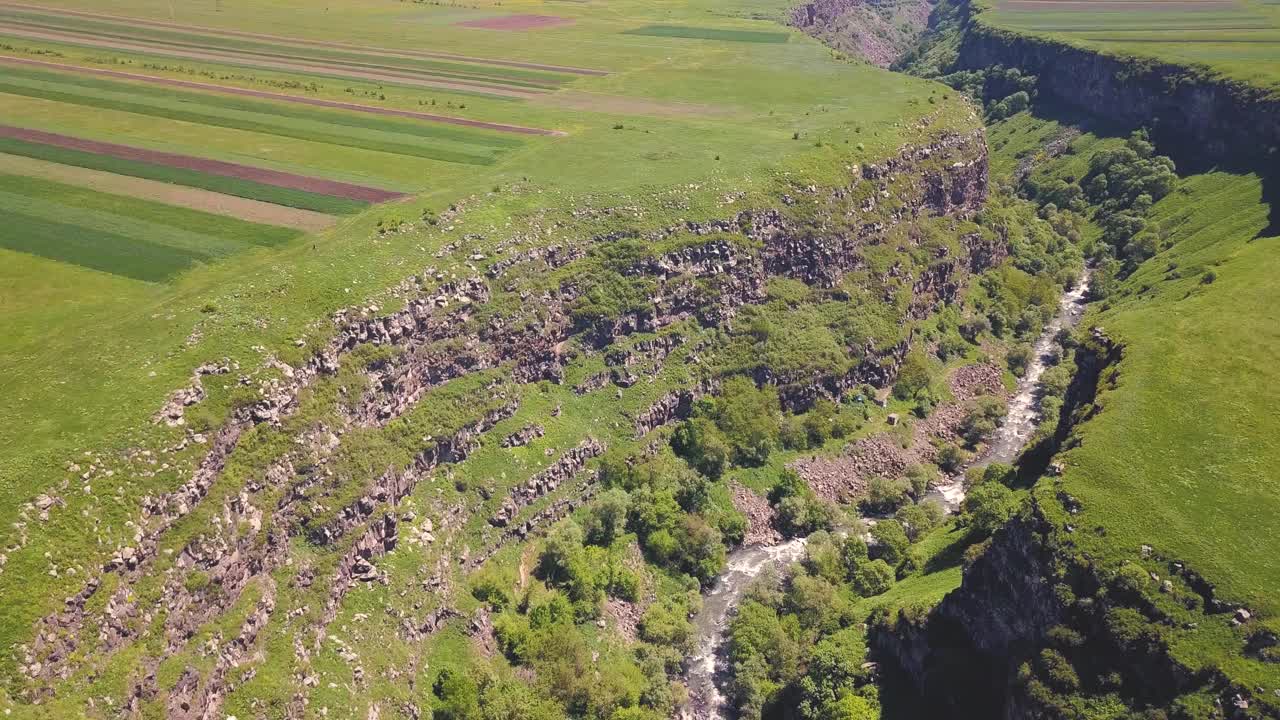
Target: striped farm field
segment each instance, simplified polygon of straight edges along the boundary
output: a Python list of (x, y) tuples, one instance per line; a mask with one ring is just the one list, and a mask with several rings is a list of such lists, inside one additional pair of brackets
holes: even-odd
[(526, 99), (544, 93), (546, 89), (495, 82), (448, 78), (404, 70), (360, 67), (355, 65), (332, 63), (322, 60), (305, 60), (249, 56), (240, 52), (165, 45), (143, 41), (117, 39), (74, 32), (27, 27), (7, 23), (0, 26), (4, 34), (29, 40), (56, 42), (99, 49), (145, 53), (157, 56), (223, 64), (248, 68), (268, 69), (302, 73), (315, 76), (370, 81), (392, 85), (441, 89), (475, 95)]
[(495, 148), (517, 146), (519, 142), (500, 137), (488, 138), (450, 128), (438, 128), (428, 125), (411, 125), (388, 120), (289, 107), (272, 107), (260, 102), (127, 85), (71, 76), (55, 76), (15, 69), (0, 77), (0, 93), (38, 98), (91, 108), (121, 111), (165, 119), (240, 130), (341, 146), (464, 164), (493, 164)]
[(994, 25), (1053, 37), (1116, 53), (1152, 57), (1172, 62), (1195, 65), (1263, 87), (1280, 88), (1280, 4), (1256, 0), (997, 0), (980, 17)]
[(311, 47), (355, 51), (368, 55), (445, 60), (476, 65), (502, 67), (586, 76), (602, 76), (609, 73), (600, 69), (532, 62), (498, 58), (469, 56), (456, 53), (432, 51), (420, 48), (408, 49), (403, 48), (391, 49), (340, 42), (326, 42), (297, 37), (287, 37), (266, 33), (241, 31), (224, 28), (195, 27), (177, 23), (138, 18), (124, 18), (117, 15), (52, 8), (16, 3), (0, 3), (0, 14), (18, 18), (41, 18), (47, 20), (55, 16), (63, 23), (79, 18), (125, 26), (132, 29), (151, 28), (188, 33), (199, 33), (204, 36), (231, 39), (237, 38), (268, 42), (278, 45)]
[(66, 185), (173, 206), (246, 221), (253, 224), (286, 227), (308, 232), (323, 230), (333, 226), (338, 218), (332, 215), (280, 205), (169, 183), (51, 162), (23, 156), (0, 154), (0, 173), (47, 180)]
[(268, 247), (284, 243), (300, 234), (297, 230), (257, 224), (183, 208), (23, 176), (0, 174), (0, 212), (7, 218), (6, 226), (0, 230), (0, 246), (139, 280), (161, 281), (196, 264), (228, 256), (256, 246)]
[[(506, 133), (533, 135), (563, 135), (558, 131), (501, 123), (496, 123), (435, 114), (335, 101), (221, 85), (95, 68), (83, 67), (0, 55), (0, 64), (14, 66), (46, 69), (87, 76), (107, 77), (179, 88), (236, 95), (393, 117), (398, 117)], [(443, 137), (476, 141), (480, 144), (498, 147), (509, 147), (519, 144), (497, 138), (482, 139), (473, 135), (453, 135), (442, 130), (400, 125), (395, 127), (397, 131), (419, 134), (425, 137)], [(328, 116), (327, 121), (360, 127), (360, 123), (340, 115)], [(65, 81), (85, 85), (86, 81), (70, 79), (63, 75)], [(274, 113), (284, 115), (289, 113), (277, 108)], [(228, 107), (244, 107), (224, 103)]]
[(74, 17), (41, 15), (15, 11), (0, 5), (0, 22), (7, 26), (73, 32), (93, 37), (149, 42), (158, 45), (203, 50), (234, 51), (246, 56), (277, 59), (320, 60), (333, 64), (384, 70), (406, 70), (448, 78), (483, 81), (536, 88), (554, 87), (572, 80), (578, 73), (539, 67), (528, 68), (417, 55), (376, 49), (344, 48), (321, 46), (158, 28), (151, 26), (139, 27)]
[[(217, 192), (330, 214), (347, 214), (357, 212), (368, 205), (369, 199), (316, 192), (303, 188), (329, 182), (298, 176), (288, 177), (284, 174), (225, 163), (85, 140), (9, 126), (0, 126), (0, 152), (205, 189)], [(394, 199), (398, 195), (371, 188), (361, 191), (352, 190), (352, 194), (371, 196), (383, 200)], [(251, 179), (266, 175), (280, 182), (289, 182), (293, 187)], [(224, 170), (223, 174), (205, 172), (210, 166)]]

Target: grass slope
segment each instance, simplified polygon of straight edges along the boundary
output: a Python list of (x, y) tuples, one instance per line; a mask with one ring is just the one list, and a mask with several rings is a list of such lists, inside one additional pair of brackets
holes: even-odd
[[(1106, 527), (1105, 537), (1079, 532), (1075, 542), (1106, 565), (1136, 560), (1144, 543), (1194, 569), (1215, 585), (1218, 597), (1250, 607), (1273, 630), (1280, 629), (1280, 567), (1273, 561), (1280, 551), (1280, 536), (1271, 531), (1280, 512), (1280, 418), (1275, 409), (1280, 406), (1280, 327), (1273, 321), (1280, 290), (1272, 280), (1280, 270), (1279, 237), (1262, 235), (1272, 208), (1262, 199), (1262, 184), (1257, 177), (1214, 173), (1191, 178), (1154, 208), (1153, 220), (1172, 229), (1173, 246), (1145, 263), (1125, 284), (1125, 296), (1090, 319), (1124, 347), (1116, 388), (1105, 390), (1097, 400), (1103, 411), (1079, 429), (1080, 446), (1067, 452), (1061, 487), (1081, 500), (1080, 527)], [(1275, 685), (1275, 668), (1241, 656), (1247, 628), (1228, 628), (1226, 615), (1214, 627), (1178, 632), (1174, 651), (1192, 664), (1225, 664), (1232, 677), (1251, 687)]]

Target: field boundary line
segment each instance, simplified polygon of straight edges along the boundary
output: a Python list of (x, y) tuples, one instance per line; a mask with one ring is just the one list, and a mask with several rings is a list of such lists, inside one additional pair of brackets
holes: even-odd
[(335, 41), (324, 41), (237, 30), (159, 21), (110, 14), (81, 11), (18, 3), (0, 2), (0, 8), (5, 8), (43, 12), (53, 15), (72, 15), (124, 23), (131, 23), (175, 30), (204, 32), (209, 34), (269, 40), (288, 44), (356, 50), (372, 53), (410, 58), (449, 59), (480, 64), (590, 76), (608, 76), (610, 71), (590, 68), (494, 58), (485, 58), (438, 51), (426, 51), (366, 46)]
[(12, 64), (46, 68), (63, 71), (147, 82), (182, 88), (298, 103), (307, 105), (428, 121), (511, 133), (550, 136), (566, 136), (563, 131), (454, 117), (392, 108), (387, 108), (266, 91), (111, 70), (0, 55), (0, 64)]
[(257, 183), (335, 197), (377, 203), (404, 198), (407, 194), (378, 188), (295, 174), (223, 161), (104, 142), (7, 125), (0, 125), (0, 137), (157, 165), (252, 181)]

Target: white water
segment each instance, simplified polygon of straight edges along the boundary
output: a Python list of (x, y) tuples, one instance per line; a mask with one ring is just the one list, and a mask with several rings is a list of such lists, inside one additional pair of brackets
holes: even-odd
[[(1009, 403), (1006, 416), (992, 437), (986, 452), (973, 461), (972, 465), (986, 465), (994, 462), (1011, 463), (1016, 459), (1041, 420), (1040, 404), (1040, 379), (1053, 358), (1055, 346), (1054, 339), (1062, 329), (1074, 327), (1082, 317), (1089, 284), (1089, 275), (1087, 271), (1076, 286), (1061, 295), (1058, 313), (1046, 327), (1033, 348), (1032, 358), (1023, 377), (1019, 380), (1015, 394)], [(941, 502), (948, 513), (957, 512), (965, 497), (964, 475), (960, 473), (933, 487), (929, 495)]]
[[(705, 596), (702, 609), (693, 619), (698, 644), (686, 667), (686, 680), (690, 694), (689, 706), (681, 713), (680, 720), (727, 720), (734, 713), (720, 688), (728, 672), (724, 649), (725, 633), (733, 612), (750, 583), (769, 567), (788, 565), (803, 558), (806, 539), (794, 539), (775, 546), (742, 548), (729, 556), (726, 569)], [(1039, 380), (1052, 358), (1055, 337), (1061, 329), (1074, 326), (1083, 314), (1089, 279), (1087, 272), (1075, 287), (1061, 296), (1058, 315), (1050, 322), (1033, 348), (1033, 357), (1010, 402), (1005, 420), (994, 435), (989, 448), (976, 463), (1013, 462), (1040, 420)], [(940, 500), (950, 514), (957, 511), (966, 494), (962, 475), (934, 487), (930, 495)]]
[(722, 646), (725, 641), (724, 634), (733, 611), (751, 582), (769, 567), (790, 565), (803, 557), (806, 540), (800, 537), (775, 546), (757, 546), (740, 549), (729, 556), (726, 569), (703, 599), (703, 607), (693, 620), (697, 641), (697, 646), (686, 670), (686, 679), (690, 692), (690, 705), (681, 715), (681, 720), (711, 720), (730, 717), (732, 713), (727, 700), (721, 691), (719, 681), (727, 675), (726, 661)]

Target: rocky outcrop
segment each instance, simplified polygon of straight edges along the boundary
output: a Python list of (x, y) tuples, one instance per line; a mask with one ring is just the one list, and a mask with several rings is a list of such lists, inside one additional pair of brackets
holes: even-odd
[(932, 613), (922, 616), (904, 611), (873, 626), (871, 639), (882, 660), (891, 660), (907, 673), (934, 711), (974, 717), (1001, 718), (1016, 664), (1063, 618), (1064, 610), (1053, 589), (1053, 555), (1044, 542), (1051, 529), (1036, 514), (1015, 521), (999, 532), (990, 549), (967, 569), (962, 587), (949, 595)]
[(434, 442), (417, 454), (409, 467), (402, 472), (389, 470), (379, 477), (373, 488), (353, 503), (339, 510), (333, 519), (320, 525), (306, 530), (310, 541), (323, 545), (331, 543), (372, 515), (377, 507), (384, 504), (396, 505), (411, 493), (420, 481), (441, 464), (462, 462), (479, 446), (479, 439), (498, 423), (514, 415), (518, 407), (518, 402), (506, 402), (475, 421), (467, 424), (452, 435)]
[(660, 397), (634, 419), (635, 436), (640, 438), (657, 428), (683, 418), (687, 418), (691, 412), (694, 404), (698, 399), (714, 392), (718, 389), (719, 383), (715, 381), (705, 381), (692, 388), (669, 392)]
[(548, 468), (536, 474), (524, 483), (512, 490), (499, 509), (489, 519), (489, 523), (496, 527), (505, 527), (513, 521), (522, 509), (542, 497), (554, 492), (562, 483), (571, 478), (585, 467), (587, 461), (602, 454), (605, 449), (601, 443), (593, 438), (587, 438), (582, 443), (566, 452)]
[(834, 48), (860, 57), (880, 67), (888, 67), (901, 58), (915, 46), (926, 28), (933, 5), (933, 0), (811, 0), (793, 7), (789, 22)]

